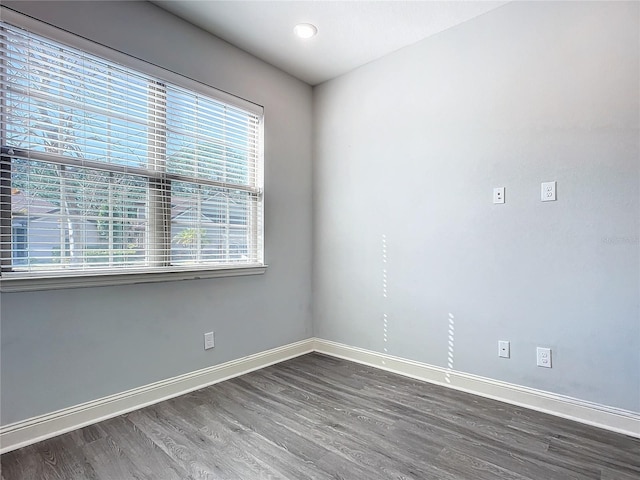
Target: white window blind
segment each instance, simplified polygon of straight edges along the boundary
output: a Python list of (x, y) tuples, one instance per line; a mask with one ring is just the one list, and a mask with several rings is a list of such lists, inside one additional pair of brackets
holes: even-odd
[(210, 96), (131, 69), (5, 23), (0, 23), (0, 83), (2, 154), (0, 161), (0, 250), (3, 275), (66, 275), (122, 271), (170, 270), (174, 267), (213, 268), (235, 266), (259, 266), (263, 264), (261, 150), (262, 115), (217, 99), (213, 88)]

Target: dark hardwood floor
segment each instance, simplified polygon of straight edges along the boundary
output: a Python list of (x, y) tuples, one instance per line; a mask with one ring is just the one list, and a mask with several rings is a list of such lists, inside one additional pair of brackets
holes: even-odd
[(640, 480), (640, 440), (418, 381), (319, 354), (310, 354), (61, 436), (1, 456), (2, 480), (91, 479), (190, 479), (378, 479), (553, 480), (575, 479)]

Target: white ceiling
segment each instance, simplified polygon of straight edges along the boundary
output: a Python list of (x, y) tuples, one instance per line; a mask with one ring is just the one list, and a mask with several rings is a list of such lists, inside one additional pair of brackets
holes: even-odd
[[(506, 1), (260, 1), (167, 0), (152, 0), (159, 6), (231, 43), (306, 82), (315, 85), (336, 77), (380, 57), (504, 5)], [(301, 22), (317, 25), (318, 35), (304, 41), (293, 34), (293, 26)]]

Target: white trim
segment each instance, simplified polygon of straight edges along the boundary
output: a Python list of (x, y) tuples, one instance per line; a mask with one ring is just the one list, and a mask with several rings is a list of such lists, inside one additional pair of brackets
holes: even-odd
[(184, 267), (175, 267), (142, 271), (123, 271), (114, 273), (102, 271), (98, 273), (84, 271), (74, 275), (70, 275), (65, 272), (65, 276), (44, 276), (34, 277), (33, 273), (23, 276), (19, 273), (7, 272), (0, 277), (0, 292), (4, 293), (75, 288), (146, 283), (152, 283), (182, 280), (196, 280), (201, 279), (264, 274), (268, 266), (264, 266), (204, 268)]
[(307, 339), (224, 363), (161, 381), (79, 405), (4, 426), (0, 428), (0, 453), (4, 453), (92, 424), (206, 387), (213, 384), (251, 372), (313, 351), (313, 339)]
[(374, 367), (409, 377), (523, 407), (635, 437), (640, 439), (640, 413), (602, 405), (570, 397), (461, 372), (359, 348), (321, 339), (315, 339), (314, 350), (321, 353)]
[(68, 408), (0, 427), (0, 453), (4, 453), (126, 413), (172, 398), (314, 351), (388, 371), (409, 377), (561, 417), (635, 437), (640, 439), (640, 413), (610, 407), (556, 394), (460, 372), (321, 339), (311, 338), (182, 375)]

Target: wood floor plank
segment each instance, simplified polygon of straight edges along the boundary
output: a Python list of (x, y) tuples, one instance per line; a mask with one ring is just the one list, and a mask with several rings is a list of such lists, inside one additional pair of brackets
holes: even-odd
[(40, 457), (34, 445), (32, 445), (0, 456), (0, 471), (3, 477), (3, 480), (29, 478), (39, 479), (44, 478), (44, 470), (45, 462)]
[(99, 477), (87, 460), (82, 448), (75, 443), (71, 435), (63, 435), (55, 439), (46, 440), (38, 444), (34, 445), (36, 451), (43, 463), (43, 468), (40, 478), (43, 480), (55, 479), (92, 480), (97, 480)]
[[(117, 438), (117, 444), (122, 451), (126, 452), (124, 462), (131, 464), (132, 468), (139, 472), (141, 477), (151, 479), (156, 478), (158, 470), (163, 471), (163, 479), (170, 480), (182, 480), (189, 477), (186, 471), (168, 457), (162, 449), (131, 423), (125, 415), (98, 424), (98, 428), (102, 433), (101, 437), (106, 438), (115, 443)], [(95, 469), (95, 463), (91, 462)]]
[(127, 454), (119, 445), (115, 440), (109, 437), (104, 437), (88, 444), (83, 447), (86, 457), (90, 458), (90, 462), (93, 469), (96, 474), (96, 478), (125, 478), (146, 479), (150, 477), (142, 472), (131, 460)]
[(159, 446), (170, 459), (182, 468), (192, 477), (201, 479), (212, 480), (237, 477), (232, 467), (218, 460), (220, 450), (213, 448), (196, 432), (190, 432), (175, 425), (175, 421), (160, 415), (158, 409), (145, 410), (129, 414), (129, 418), (133, 425)]
[(0, 458), (0, 480), (127, 480), (237, 480), (270, 479), (314, 480), (345, 479), (388, 480), (640, 480), (640, 440), (416, 380), (320, 354), (309, 354), (6, 454)]
[(580, 441), (573, 436), (556, 436), (550, 440), (548, 452), (558, 458), (570, 458), (574, 459), (574, 463), (580, 464), (591, 463), (599, 465), (603, 468), (611, 468), (619, 471), (622, 473), (635, 474), (638, 479), (640, 479), (640, 465), (636, 464), (640, 459), (640, 455), (627, 452), (622, 449), (613, 449), (603, 450), (592, 442)]
[(639, 476), (635, 474), (631, 474), (623, 473), (618, 470), (614, 470), (607, 468), (603, 468), (602, 473), (601, 480), (638, 480)]
[[(305, 419), (296, 420), (298, 424), (308, 429), (316, 445), (322, 445), (324, 449), (329, 449), (332, 454), (338, 455), (350, 460), (364, 469), (373, 468), (374, 472), (382, 471), (386, 473), (385, 478), (405, 477), (412, 478), (406, 470), (410, 467), (414, 470), (418, 470), (417, 466), (411, 464), (411, 458), (407, 459), (407, 469), (403, 462), (396, 461), (404, 454), (406, 450), (398, 451), (396, 438), (388, 425), (379, 426), (369, 420), (368, 412), (364, 410), (345, 408), (341, 403), (329, 404), (321, 397), (314, 399), (314, 395), (306, 394), (307, 403), (303, 411), (305, 417), (309, 418), (314, 402), (327, 408), (333, 409), (334, 414), (340, 414), (339, 421), (326, 422), (326, 413), (318, 417), (315, 424), (305, 425)], [(372, 451), (376, 455), (363, 455), (361, 451)], [(375, 464), (368, 463), (366, 459), (377, 459)], [(418, 453), (424, 456), (425, 451), (422, 447)], [(339, 442), (335, 441), (335, 437), (340, 437)], [(398, 464), (404, 466), (400, 469), (397, 468)], [(257, 401), (251, 405), (260, 405)], [(251, 395), (246, 390), (244, 395)], [(438, 448), (433, 457), (438, 453)]]
[(472, 478), (475, 480), (492, 480), (496, 478), (514, 480), (528, 480), (530, 476), (517, 473), (512, 470), (485, 460), (480, 457), (466, 453), (455, 448), (447, 447), (442, 451), (437, 460), (436, 464), (444, 470), (449, 472), (457, 478)]

